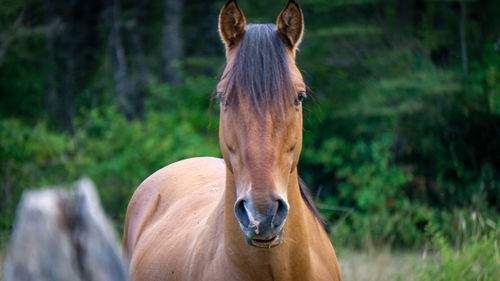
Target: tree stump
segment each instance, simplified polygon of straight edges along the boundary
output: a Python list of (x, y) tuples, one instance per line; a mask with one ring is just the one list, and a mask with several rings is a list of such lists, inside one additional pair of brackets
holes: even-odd
[(88, 179), (81, 179), (76, 184), (76, 188), (69, 191), (54, 189), (46, 189), (26, 192), (23, 196), (17, 210), (16, 218), (12, 234), (10, 238), (6, 260), (4, 266), (3, 281), (26, 281), (30, 280), (43, 281), (66, 281), (70, 280), (79, 281), (115, 281), (128, 280), (127, 271), (124, 265), (114, 230), (106, 218), (101, 206), (93, 182)]

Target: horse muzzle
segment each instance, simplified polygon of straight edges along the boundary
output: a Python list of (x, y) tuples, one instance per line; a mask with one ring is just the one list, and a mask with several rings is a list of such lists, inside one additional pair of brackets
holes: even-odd
[(289, 207), (285, 200), (282, 199), (274, 200), (268, 204), (261, 205), (258, 209), (250, 200), (240, 199), (235, 204), (234, 209), (235, 215), (241, 228), (245, 235), (247, 243), (253, 246), (263, 248), (269, 248), (277, 246), (281, 244), (284, 224), (288, 214)]

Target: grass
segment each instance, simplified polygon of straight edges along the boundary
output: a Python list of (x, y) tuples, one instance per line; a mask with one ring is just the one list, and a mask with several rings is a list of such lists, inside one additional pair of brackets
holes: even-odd
[(343, 278), (346, 281), (354, 280), (359, 281), (397, 280), (398, 276), (405, 276), (405, 280), (411, 281), (416, 279), (415, 269), (414, 265), (415, 261), (423, 259), (420, 253), (412, 251), (392, 251), (388, 249), (374, 249), (364, 252), (360, 250), (344, 249), (336, 249)]
[(450, 246), (445, 240), (438, 237), (433, 239), (426, 250), (421, 252), (413, 251), (392, 251), (388, 249), (380, 249), (354, 250), (347, 248), (337, 247), (337, 255), (344, 280), (369, 281), (383, 280), (412, 281), (425, 281), (429, 280), (440, 281), (462, 280), (467, 281), (496, 281), (500, 275), (500, 234), (496, 232), (480, 239), (471, 239), (456, 248)]

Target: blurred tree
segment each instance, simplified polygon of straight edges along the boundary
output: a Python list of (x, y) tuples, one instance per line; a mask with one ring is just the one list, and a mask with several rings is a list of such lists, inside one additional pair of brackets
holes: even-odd
[(124, 28), (121, 18), (120, 6), (118, 0), (114, 0), (109, 8), (110, 25), (109, 42), (109, 49), (113, 67), (115, 87), (118, 107), (123, 114), (129, 119), (133, 119), (135, 117), (134, 102), (133, 98), (134, 92), (133, 85), (131, 82), (128, 67), (127, 55), (125, 49), (122, 37), (122, 35)]
[(143, 118), (145, 114), (144, 110), (144, 101), (150, 77), (149, 67), (146, 62), (144, 47), (144, 33), (141, 27), (146, 25), (147, 10), (146, 10), (148, 1), (137, 1), (133, 3), (131, 28), (130, 28), (129, 32), (131, 39), (131, 51), (133, 55), (133, 81), (136, 92), (131, 102), (134, 108), (134, 117)]
[(164, 23), (162, 35), (162, 47), (163, 69), (163, 81), (169, 83), (178, 84), (181, 82), (179, 73), (180, 63), (182, 56), (182, 47), (181, 26), (183, 11), (183, 1), (179, 0), (164, 0)]
[[(49, 116), (53, 119), (57, 119), (57, 97), (58, 95), (57, 90), (56, 69), (55, 52), (54, 39), (55, 35), (50, 32), (45, 40), (45, 59), (44, 63), (47, 69), (46, 72), (46, 76), (47, 84), (46, 91), (44, 94), (44, 103)], [(53, 0), (43, 0), (45, 24), (50, 25), (56, 18), (54, 14)]]

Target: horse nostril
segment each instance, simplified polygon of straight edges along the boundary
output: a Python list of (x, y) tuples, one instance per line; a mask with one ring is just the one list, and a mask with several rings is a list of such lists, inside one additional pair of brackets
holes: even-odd
[(235, 215), (237, 219), (243, 226), (248, 227), (249, 227), (250, 221), (246, 210), (244, 204), (245, 204), (245, 200), (239, 199), (235, 204), (234, 209)]
[(284, 200), (280, 199), (278, 200), (277, 201), (277, 205), (278, 204), (276, 213), (273, 219), (272, 224), (276, 227), (280, 226), (285, 220), (287, 218), (288, 212), (288, 205)]

